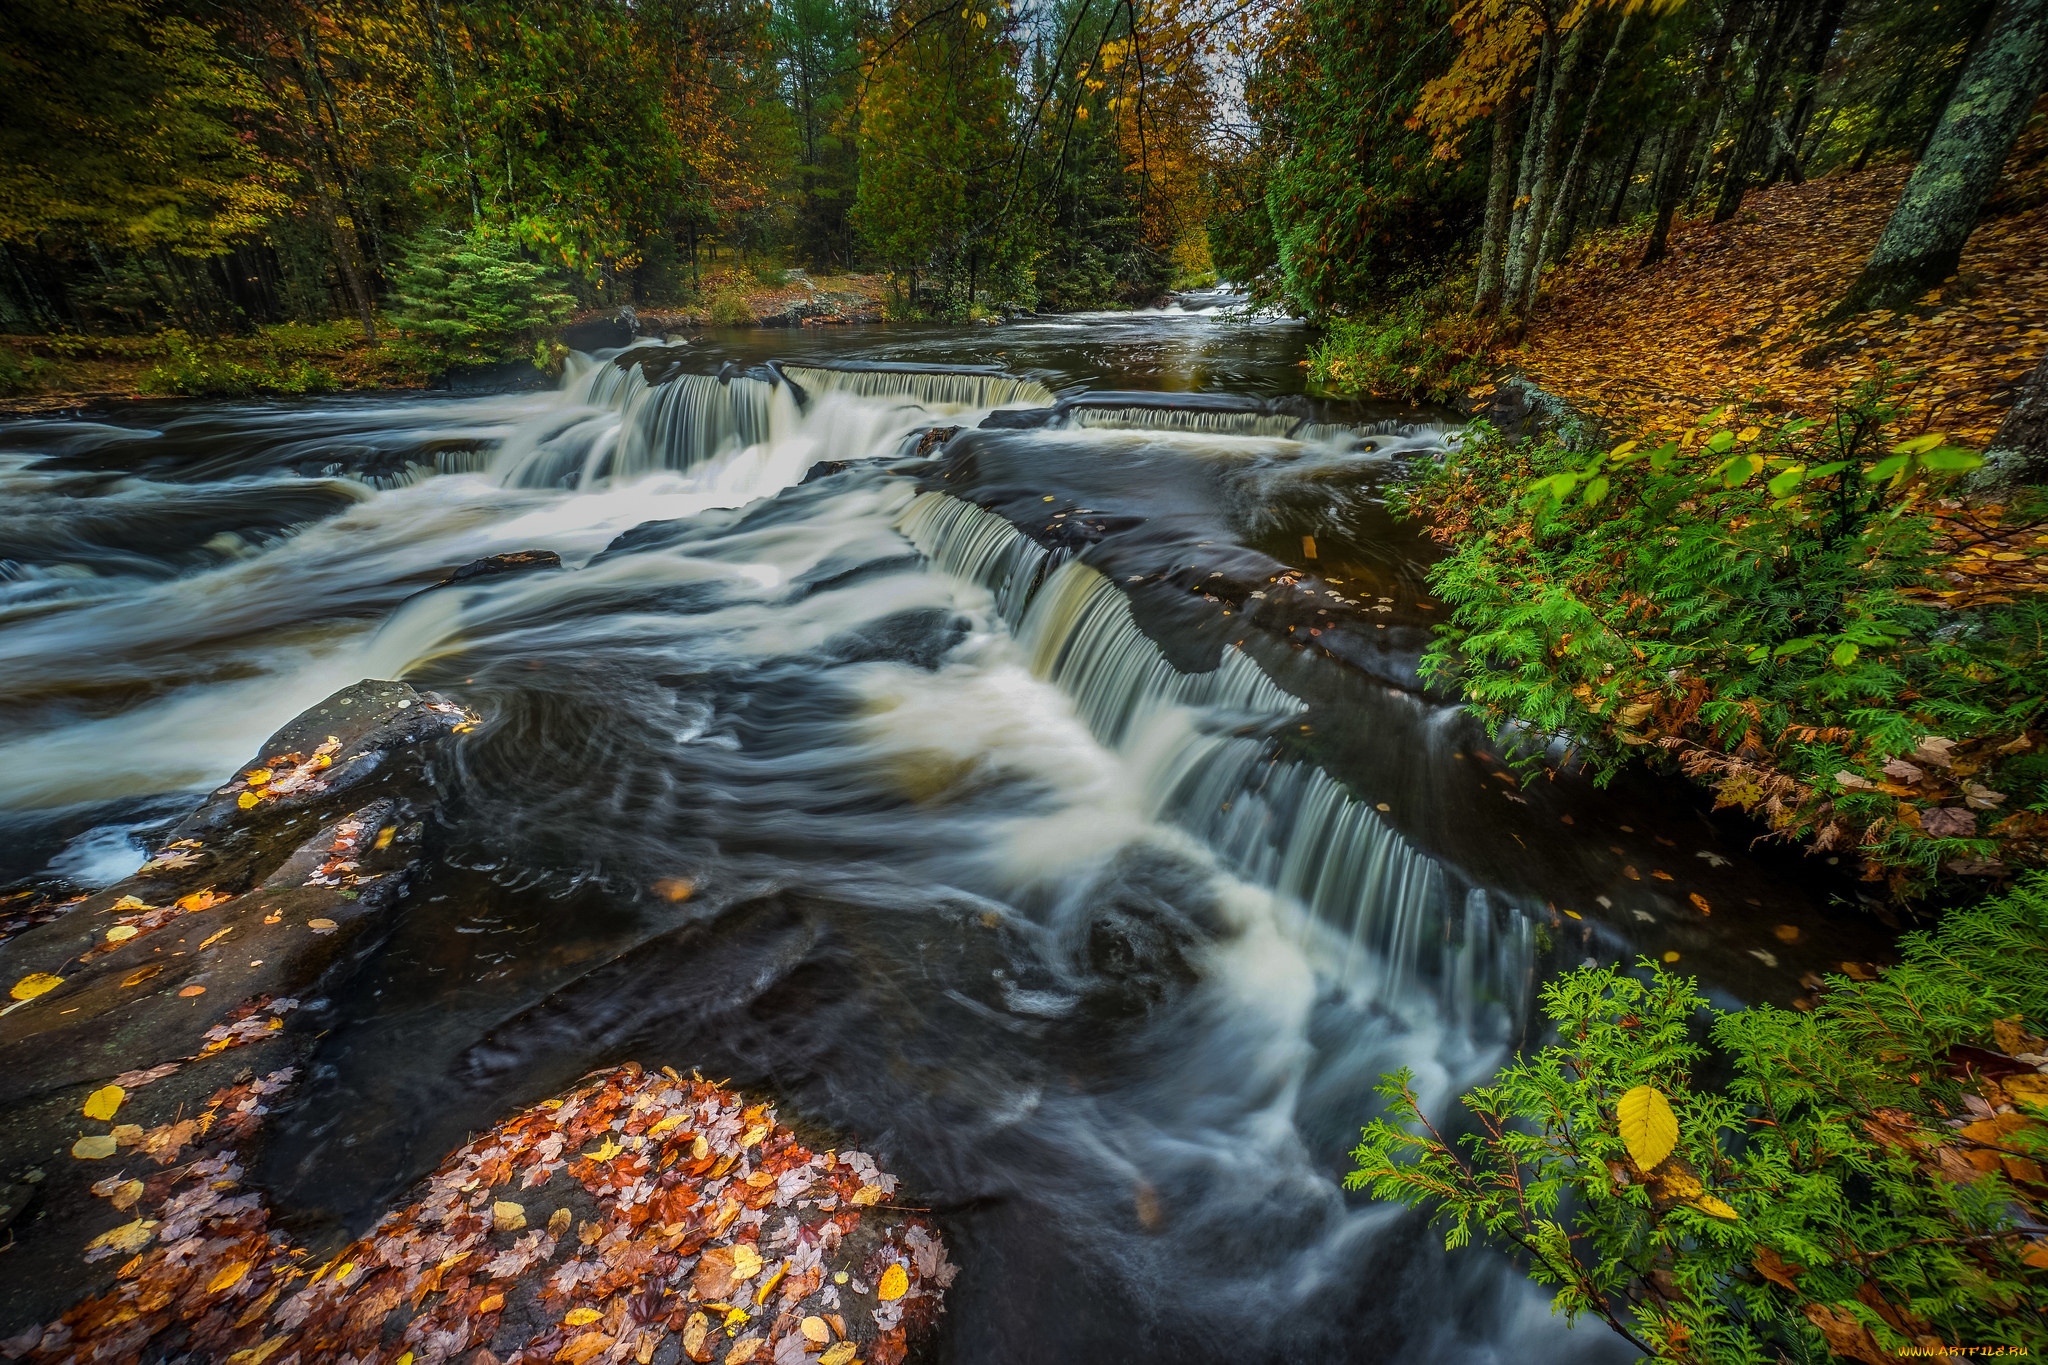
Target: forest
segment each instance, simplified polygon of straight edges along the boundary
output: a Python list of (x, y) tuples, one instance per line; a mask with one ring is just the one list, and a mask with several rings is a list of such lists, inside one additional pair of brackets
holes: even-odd
[(2039, 94), (2043, 14), (2029, 0), (1728, 0), (1724, 3), (1323, 3), (1091, 0), (931, 7), (838, 0), (587, 0), (545, 13), (479, 0), (203, 4), (166, 0), (23, 0), (5, 16), (0, 122), (0, 325), (10, 332), (222, 332), (346, 319), (374, 339), (381, 310), (405, 311), (457, 234), (535, 270), (580, 307), (669, 305), (702, 295), (709, 270), (887, 271), (906, 317), (1133, 304), (1214, 272), (1253, 289), (1258, 300), (1319, 320), (1369, 317), (1457, 284), (1477, 317), (1527, 318), (1550, 269), (1601, 227), (1643, 223), (1642, 260), (1663, 255), (1673, 222), (1700, 210), (1725, 223), (1761, 188), (1906, 161), (1923, 167), (1842, 309), (1895, 306), (1949, 275)]

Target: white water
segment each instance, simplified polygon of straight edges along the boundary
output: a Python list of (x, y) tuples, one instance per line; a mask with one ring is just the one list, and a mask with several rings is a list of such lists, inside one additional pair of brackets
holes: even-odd
[[(344, 483), (347, 508), (170, 577), (41, 566), (34, 600), (0, 600), (0, 694), (45, 699), (19, 713), (0, 749), (0, 808), (41, 811), (212, 785), (291, 716), (356, 678), (420, 676), (531, 659), (545, 677), (594, 658), (635, 677), (716, 676), (740, 689), (767, 673), (821, 671), (839, 641), (921, 610), (951, 617), (962, 631), (933, 667), (885, 657), (832, 669), (857, 706), (771, 754), (742, 739), (737, 717), (698, 700), (603, 718), (636, 744), (611, 750), (576, 818), (655, 831), (718, 800), (791, 818), (788, 846), (884, 848), (890, 876), (979, 898), (1049, 953), (1056, 984), (1008, 992), (1011, 1015), (1026, 1022), (1071, 1016), (1083, 990), (1063, 953), (1086, 940), (1100, 901), (1138, 866), (1165, 859), (1213, 898), (1225, 922), (1195, 938), (1198, 978), (1175, 1008), (1176, 1072), (1092, 1090), (1010, 1080), (999, 1059), (957, 1058), (983, 1108), (959, 1119), (967, 1146), (1025, 1139), (1058, 1156), (1071, 1190), (1037, 1189), (1082, 1264), (1100, 1256), (1190, 1318), (1308, 1313), (1347, 1284), (1390, 1212), (1347, 1202), (1302, 1115), (1327, 1106), (1362, 1120), (1376, 1074), (1406, 1064), (1435, 1109), (1503, 1058), (1530, 962), (1526, 923), (1414, 850), (1316, 768), (1276, 757), (1270, 739), (1299, 705), (1235, 649), (1211, 673), (1178, 674), (1136, 626), (1120, 590), (1092, 570), (1048, 553), (989, 512), (876, 472), (791, 491), (816, 462), (893, 455), (924, 426), (972, 424), (992, 405), (1050, 400), (1047, 391), (970, 376), (789, 368), (812, 402), (757, 379), (646, 381), (637, 370), (580, 366), (554, 395), (442, 403), (401, 420), (493, 435), (484, 470)], [(1507, 1267), (1481, 1261), (1459, 1283), (1509, 1311), (1464, 1325), (1449, 1302), (1433, 1359), (1495, 1361), (1585, 1358)], [(488, 553), (556, 549), (573, 571), (484, 581), (405, 600), (448, 568)], [(1099, 1192), (1135, 1184), (1189, 1190), (1171, 1237), (1138, 1235)], [(104, 825), (72, 844), (64, 866), (99, 878), (122, 859), (122, 826)], [(99, 491), (141, 515), (181, 490), (140, 476)], [(677, 537), (599, 558), (621, 531), (675, 520)], [(336, 482), (268, 472), (235, 485), (250, 495)], [(16, 461), (9, 477), (35, 496), (84, 498)], [(1295, 1221), (1245, 1239), (1275, 1209)]]

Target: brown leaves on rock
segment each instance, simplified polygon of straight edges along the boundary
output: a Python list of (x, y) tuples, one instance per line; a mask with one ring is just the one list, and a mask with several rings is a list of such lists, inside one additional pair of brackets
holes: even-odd
[[(929, 1325), (955, 1272), (936, 1233), (920, 1219), (880, 1207), (896, 1183), (862, 1152), (812, 1152), (763, 1107), (705, 1081), (628, 1065), (595, 1074), (567, 1096), (528, 1109), (455, 1153), (425, 1183), (417, 1199), (318, 1267), (275, 1228), (259, 1195), (243, 1192), (236, 1143), (249, 1136), (293, 1074), (288, 1070), (218, 1091), (201, 1115), (140, 1136), (170, 1154), (203, 1139), (201, 1158), (140, 1180), (116, 1173), (93, 1187), (127, 1218), (83, 1252), (89, 1259), (127, 1253), (114, 1290), (76, 1306), (27, 1350), (28, 1359), (130, 1365), (174, 1338), (181, 1352), (240, 1365), (331, 1360), (593, 1365), (646, 1364), (666, 1337), (676, 1335), (683, 1356), (698, 1363), (901, 1362), (911, 1334)], [(572, 1231), (571, 1204), (591, 1210)]]

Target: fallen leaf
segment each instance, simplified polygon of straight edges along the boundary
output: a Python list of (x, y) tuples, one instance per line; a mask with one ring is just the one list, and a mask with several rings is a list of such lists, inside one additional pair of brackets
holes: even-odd
[(850, 1341), (841, 1341), (825, 1351), (818, 1359), (818, 1365), (850, 1365), (857, 1353), (857, 1347)]
[(694, 892), (694, 882), (687, 878), (667, 878), (655, 882), (652, 886), (654, 893), (671, 902), (678, 902), (688, 899)]
[(790, 1261), (784, 1260), (774, 1273), (762, 1282), (755, 1294), (755, 1304), (764, 1305), (770, 1295), (786, 1275), (790, 1265)]
[(1663, 1161), (1676, 1145), (1679, 1131), (1676, 1117), (1666, 1097), (1653, 1086), (1639, 1085), (1631, 1089), (1620, 1098), (1616, 1110), (1620, 1134), (1631, 1158), (1640, 1171), (1647, 1172)]
[(728, 1247), (713, 1247), (703, 1252), (693, 1276), (690, 1294), (700, 1301), (720, 1300), (730, 1293), (737, 1282), (734, 1270), (734, 1250)]
[(207, 987), (195, 984), (181, 988), (176, 994), (182, 998), (192, 998), (206, 993)]
[(732, 1253), (733, 1275), (736, 1281), (742, 1282), (752, 1278), (762, 1269), (763, 1260), (758, 1251), (750, 1242), (736, 1242), (731, 1249)]
[(215, 1274), (209, 1282), (205, 1291), (209, 1294), (217, 1294), (232, 1288), (241, 1282), (250, 1268), (250, 1262), (246, 1260), (238, 1260), (228, 1264)]
[(813, 1315), (802, 1318), (799, 1329), (806, 1340), (822, 1346), (831, 1340), (829, 1327), (822, 1318)]
[(878, 1299), (887, 1302), (902, 1298), (909, 1288), (907, 1274), (901, 1263), (892, 1263), (883, 1274), (877, 1288)]
[(1697, 892), (1689, 894), (1689, 901), (1703, 914), (1711, 914), (1710, 902)]
[(2028, 1033), (2023, 1026), (2024, 1018), (2016, 1015), (2009, 1018), (1993, 1021), (1993, 1035), (2000, 1050), (2015, 1056), (2021, 1053), (2040, 1053), (2048, 1042)]
[(187, 912), (200, 912), (225, 903), (234, 897), (218, 892), (209, 887), (177, 899), (174, 903), (178, 908)]
[(599, 1146), (582, 1154), (583, 1158), (595, 1162), (609, 1162), (624, 1149), (608, 1136)]
[(20, 979), (12, 988), (10, 992), (11, 998), (17, 1000), (29, 1000), (48, 992), (62, 983), (63, 978), (47, 973), (33, 973)]
[(163, 970), (163, 965), (152, 963), (135, 969), (122, 979), (119, 986), (126, 988), (138, 985), (160, 974)]
[(709, 1320), (703, 1312), (693, 1312), (688, 1318), (682, 1333), (682, 1349), (691, 1360), (697, 1362), (709, 1362), (712, 1357), (706, 1343), (709, 1332)]
[(553, 1359), (566, 1365), (580, 1365), (607, 1349), (614, 1343), (614, 1337), (594, 1331), (578, 1336), (570, 1341), (557, 1352)]
[(741, 1136), (740, 1143), (742, 1148), (750, 1148), (760, 1143), (768, 1134), (770, 1130), (767, 1125), (761, 1124), (750, 1128)]
[(115, 1155), (117, 1148), (116, 1140), (110, 1135), (94, 1135), (81, 1138), (71, 1147), (71, 1153), (76, 1159), (102, 1159)]
[(494, 1230), (500, 1232), (514, 1232), (526, 1227), (526, 1218), (523, 1206), (512, 1201), (495, 1201), (492, 1206), (492, 1220)]
[(478, 1313), (487, 1313), (501, 1310), (504, 1304), (504, 1295), (500, 1293), (495, 1293), (487, 1296), (478, 1303), (477, 1308)]
[(1774, 928), (1774, 934), (1780, 941), (1788, 943), (1797, 942), (1801, 936), (1801, 931), (1797, 926), (1786, 924), (1780, 924)]
[(132, 925), (117, 924), (105, 930), (105, 938), (110, 942), (117, 943), (125, 941), (138, 935), (140, 930)]
[(756, 1360), (767, 1339), (761, 1337), (746, 1337), (737, 1341), (724, 1357), (724, 1365), (745, 1365)]
[(884, 1192), (876, 1185), (864, 1185), (848, 1200), (852, 1204), (858, 1206), (871, 1206), (879, 1202)]
[(319, 917), (311, 919), (307, 922), (307, 927), (317, 933), (330, 932), (338, 928), (337, 922), (330, 918)]
[[(141, 1251), (154, 1239), (155, 1230), (159, 1225), (158, 1221), (138, 1219), (105, 1232), (94, 1238), (86, 1244), (85, 1250), (90, 1251), (104, 1248), (116, 1253), (132, 1255)], [(132, 1205), (132, 1199), (129, 1204), (116, 1204), (117, 1208), (124, 1209)], [(139, 1187), (140, 1182), (128, 1182)]]
[(111, 1120), (125, 1099), (126, 1091), (118, 1085), (107, 1085), (93, 1092), (86, 1100), (82, 1110), (86, 1118), (103, 1121)]
[(597, 1309), (585, 1307), (570, 1310), (562, 1320), (564, 1325), (571, 1327), (583, 1326), (602, 1319), (603, 1313)]
[(567, 1230), (572, 1219), (572, 1215), (567, 1207), (557, 1208), (551, 1215), (547, 1227), (549, 1235), (559, 1239)]
[(201, 942), (199, 949), (203, 950), (232, 932), (233, 926), (228, 926), (217, 931)]

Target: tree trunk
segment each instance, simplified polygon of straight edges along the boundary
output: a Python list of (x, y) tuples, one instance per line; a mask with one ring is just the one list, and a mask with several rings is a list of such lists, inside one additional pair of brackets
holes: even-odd
[(1582, 65), (1586, 35), (1593, 22), (1589, 16), (1567, 35), (1556, 64), (1557, 70), (1541, 110), (1540, 126), (1532, 119), (1532, 135), (1538, 139), (1537, 155), (1528, 208), (1509, 260), (1506, 302), (1509, 310), (1525, 318), (1535, 298), (1537, 281), (1540, 276), (1542, 236), (1555, 206), (1564, 108)]
[(1546, 28), (1541, 40), (1541, 55), (1518, 167), (1503, 263), (1502, 298), (1509, 303), (1519, 295), (1521, 284), (1521, 245), (1526, 236), (1533, 198), (1541, 123), (1551, 88), (1556, 82), (1557, 48), (1555, 31)]
[(1473, 306), (1474, 314), (1487, 315), (1498, 313), (1502, 293), (1505, 241), (1514, 190), (1514, 132), (1516, 103), (1511, 94), (1504, 98), (1493, 114), (1491, 161), (1485, 215), (1478, 265), (1478, 279)]
[(2021, 384), (2018, 396), (1986, 452), (1986, 464), (1971, 479), (1973, 490), (1984, 493), (2002, 492), (2022, 483), (2048, 483), (2048, 356), (2044, 359)]
[(1873, 309), (1899, 307), (1953, 274), (1983, 205), (2048, 76), (2048, 0), (1999, 0), (1946, 108), (1924, 159), (1915, 167), (1884, 232), (1860, 276), (1829, 320)]
[(1777, 97), (1778, 72), (1787, 46), (1802, 9), (1801, 0), (1779, 0), (1760, 55), (1755, 86), (1749, 107), (1733, 145), (1712, 219), (1716, 224), (1728, 221), (1738, 212), (1752, 178), (1752, 166), (1767, 154), (1768, 133), (1773, 124), (1770, 114)]
[(1823, 0), (1819, 18), (1800, 74), (1804, 85), (1785, 124), (1784, 141), (1787, 151), (1777, 159), (1770, 176), (1770, 183), (1789, 178), (1794, 184), (1803, 183), (1804, 177), (1800, 154), (1800, 147), (1817, 101), (1821, 74), (1841, 23), (1846, 0)]
[[(1587, 97), (1581, 124), (1571, 150), (1555, 203), (1545, 227), (1538, 261), (1557, 262), (1569, 248), (1585, 165), (1585, 154), (1598, 113), (1598, 105), (1610, 72), (1627, 39), (1633, 14), (1625, 10), (1616, 27), (1613, 39), (1602, 57)], [(1530, 304), (1534, 303), (1535, 290), (1533, 280), (1529, 288)]]
[[(1684, 202), (1690, 179), (1690, 164), (1705, 112), (1701, 110), (1688, 120), (1679, 133), (1656, 189), (1657, 218), (1638, 267), (1647, 267), (1661, 260), (1667, 251), (1669, 229), (1677, 208)], [(1701, 74), (1699, 92), (1702, 97), (1718, 88), (1723, 66), (1746, 17), (1746, 0), (1738, 0), (1725, 15)]]
[(1608, 226), (1615, 226), (1620, 223), (1627, 196), (1647, 135), (1640, 132), (1632, 143), (1630, 150), (1623, 163), (1618, 187), (1606, 219)]

